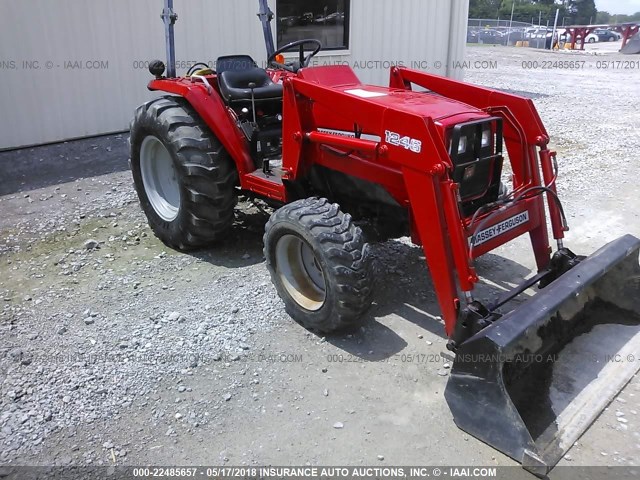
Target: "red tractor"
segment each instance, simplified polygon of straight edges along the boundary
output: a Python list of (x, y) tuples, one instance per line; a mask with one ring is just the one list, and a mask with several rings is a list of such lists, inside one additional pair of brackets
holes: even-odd
[[(272, 279), (289, 315), (305, 327), (328, 333), (356, 324), (370, 305), (375, 291), (367, 241), (410, 235), (414, 243), (423, 247), (455, 360), (445, 395), (457, 425), (537, 472), (546, 474), (637, 370), (637, 365), (604, 374), (576, 394), (577, 402), (563, 404), (563, 413), (579, 405), (579, 415), (562, 414), (545, 400), (544, 387), (523, 396), (528, 386), (545, 384), (554, 363), (540, 358), (557, 358), (564, 346), (599, 322), (640, 324), (639, 239), (626, 235), (587, 258), (576, 256), (562, 244), (567, 223), (556, 189), (557, 170), (556, 153), (548, 149), (549, 137), (531, 100), (405, 68), (391, 67), (389, 87), (364, 85), (348, 66), (308, 67), (323, 46), (315, 39), (300, 40), (274, 50), (270, 24), (272, 15), (265, 0), (260, 1), (268, 53), (268, 69), (260, 68), (250, 55), (219, 57), (214, 70), (205, 64), (193, 66), (184, 77), (176, 76), (173, 53), (173, 28), (176, 18), (170, 0), (166, 0), (164, 15), (168, 44), (168, 73), (161, 61), (152, 62), (149, 89), (166, 94), (139, 107), (131, 126), (131, 165), (140, 202), (156, 235), (169, 246), (182, 250), (209, 246), (224, 238), (232, 226), (238, 195), (262, 199), (276, 209), (266, 226), (263, 250)], [(478, 280), (473, 260), (526, 233), (530, 238), (538, 272), (491, 305), (479, 302), (472, 293)], [(535, 285), (542, 291), (513, 310), (507, 303)], [(501, 184), (505, 146), (513, 175), (509, 191)], [(638, 352), (639, 334), (622, 347)], [(553, 254), (548, 233), (547, 214), (557, 249)]]

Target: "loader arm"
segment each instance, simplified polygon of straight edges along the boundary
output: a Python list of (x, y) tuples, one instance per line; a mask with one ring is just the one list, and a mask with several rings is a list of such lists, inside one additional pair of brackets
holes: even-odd
[[(401, 67), (391, 68), (390, 87), (411, 90), (413, 84), (449, 98), (452, 98), (503, 118), (505, 122), (505, 140), (514, 173), (514, 189), (526, 184), (539, 184), (539, 169), (542, 168), (544, 185), (557, 194), (554, 172), (555, 153), (548, 150), (549, 136), (532, 101), (526, 98), (499, 91), (477, 86), (443, 77)], [(551, 224), (554, 237), (561, 248), (566, 226), (562, 224), (560, 210), (548, 193), (547, 197)], [(539, 271), (547, 265), (541, 265), (544, 254), (534, 246)]]
[(540, 273), (507, 295), (507, 299), (538, 283), (544, 289), (533, 297), (492, 322), (457, 345), (455, 360), (445, 394), (457, 426), (512, 457), (537, 476), (545, 476), (640, 368), (635, 361), (615, 366), (608, 358), (636, 358), (640, 353), (640, 271), (639, 263), (640, 239), (627, 235), (615, 240), (588, 257), (578, 257), (563, 246), (563, 236), (567, 229), (557, 196), (555, 153), (548, 150), (549, 137), (531, 100), (433, 75), (402, 68), (393, 68), (391, 74), (391, 87), (411, 90), (413, 84), (444, 96), (458, 100), (504, 118), (505, 139), (514, 173), (514, 188), (539, 185), (546, 189), (547, 202), (553, 235), (558, 244), (558, 252), (549, 260), (546, 219), (543, 205), (538, 204), (540, 225), (529, 232)]

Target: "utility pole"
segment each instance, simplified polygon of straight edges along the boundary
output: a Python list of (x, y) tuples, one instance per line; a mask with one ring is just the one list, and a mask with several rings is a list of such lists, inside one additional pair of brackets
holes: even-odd
[(507, 42), (507, 46), (509, 45), (510, 37), (512, 29), (512, 25), (514, 13), (515, 4), (515, 0), (514, 1), (512, 4), (512, 8), (510, 20), (508, 35)]
[(556, 12), (553, 30), (551, 40), (551, 45), (550, 49), (553, 50), (553, 47), (555, 43), (555, 38), (557, 33), (557, 29), (559, 13), (560, 9), (557, 9)]

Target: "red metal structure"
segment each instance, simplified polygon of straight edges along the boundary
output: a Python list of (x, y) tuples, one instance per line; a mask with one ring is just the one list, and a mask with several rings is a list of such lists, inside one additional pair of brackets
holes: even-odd
[(600, 27), (594, 26), (569, 26), (565, 27), (571, 38), (570, 43), (572, 50), (575, 49), (576, 43), (579, 42), (579, 49), (584, 50), (586, 38), (592, 31)]
[[(455, 361), (445, 395), (457, 425), (542, 475), (552, 467), (618, 391), (637, 369), (631, 367), (601, 376), (608, 381), (587, 386), (589, 400), (578, 416), (531, 415), (530, 395), (518, 395), (518, 383), (541, 385), (552, 366), (536, 359), (557, 355), (568, 342), (603, 320), (600, 308), (624, 312), (628, 323), (640, 324), (640, 297), (638, 289), (640, 240), (625, 235), (588, 258), (576, 256), (562, 244), (567, 223), (556, 189), (558, 165), (546, 131), (531, 99), (404, 68), (392, 67), (388, 87), (363, 84), (348, 66), (308, 67), (322, 44), (309, 38), (269, 52), (269, 70), (260, 69), (246, 54), (219, 58), (215, 71), (206, 65), (196, 65), (183, 77), (165, 77), (163, 62), (152, 62), (149, 89), (168, 94), (139, 107), (131, 127), (131, 162), (136, 189), (152, 229), (168, 245), (185, 250), (222, 240), (233, 223), (233, 209), (238, 195), (261, 199), (276, 210), (265, 227), (265, 260), (275, 286), (290, 316), (309, 329), (330, 332), (356, 324), (369, 308), (374, 292), (370, 250), (362, 229), (372, 227), (370, 240), (392, 238), (409, 233), (414, 243), (423, 248)], [(473, 260), (525, 234), (529, 236), (538, 272), (489, 305), (473, 297), (478, 280)], [(534, 285), (543, 291), (514, 309), (509, 302)], [(502, 184), (505, 145), (513, 178), (510, 191)], [(547, 217), (558, 249), (553, 253), (549, 238)], [(269, 18), (266, 2), (262, 2), (263, 22)], [(547, 407), (549, 402), (535, 401), (533, 407)], [(631, 348), (640, 349), (640, 333)], [(170, 7), (164, 17), (175, 18)], [(296, 58), (282, 56), (296, 50)]]
[(637, 23), (627, 23), (629, 24), (613, 25), (600, 25), (578, 26), (570, 26), (564, 27), (571, 37), (571, 49), (575, 49), (576, 43), (579, 43), (579, 49), (584, 51), (585, 42), (588, 35), (595, 30), (600, 29), (604, 29), (615, 30), (623, 35), (621, 51), (624, 48), (632, 37), (637, 34), (640, 27)]
[(637, 34), (640, 28), (640, 25), (636, 24), (626, 24), (622, 25), (615, 25), (611, 27), (613, 29), (619, 32), (623, 35), (622, 44), (622, 48), (624, 48), (632, 37)]

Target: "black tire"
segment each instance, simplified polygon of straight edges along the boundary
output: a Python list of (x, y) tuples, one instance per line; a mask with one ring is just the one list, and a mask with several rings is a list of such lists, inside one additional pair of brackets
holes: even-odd
[[(225, 150), (219, 140), (215, 137), (188, 102), (180, 97), (162, 97), (138, 107), (131, 125), (130, 147), (131, 165), (136, 190), (142, 207), (155, 234), (169, 247), (181, 250), (188, 250), (209, 245), (221, 239), (234, 221), (234, 208), (237, 203), (237, 173), (234, 163)], [(170, 154), (179, 191), (180, 200), (176, 217), (170, 220), (161, 217), (150, 201), (145, 186), (141, 169), (141, 147), (145, 139), (150, 136), (157, 138)]]
[[(369, 253), (369, 245), (365, 243), (361, 229), (353, 224), (351, 216), (342, 212), (337, 204), (331, 204), (325, 199), (310, 198), (291, 203), (277, 210), (266, 225), (264, 239), (264, 252), (268, 269), (278, 293), (284, 302), (287, 313), (296, 321), (309, 329), (321, 332), (331, 332), (354, 326), (371, 305), (373, 290), (372, 258)], [(318, 292), (304, 288), (304, 281), (299, 281), (298, 273), (302, 270), (291, 267), (297, 262), (303, 263), (304, 255), (301, 250), (309, 248), (313, 253), (315, 267), (321, 271), (321, 279), (324, 284), (324, 298), (313, 296)], [(299, 244), (301, 251), (296, 260), (292, 260), (292, 250)], [(299, 291), (304, 301), (296, 300), (292, 294), (297, 295)], [(314, 276), (307, 273), (307, 280)]]

